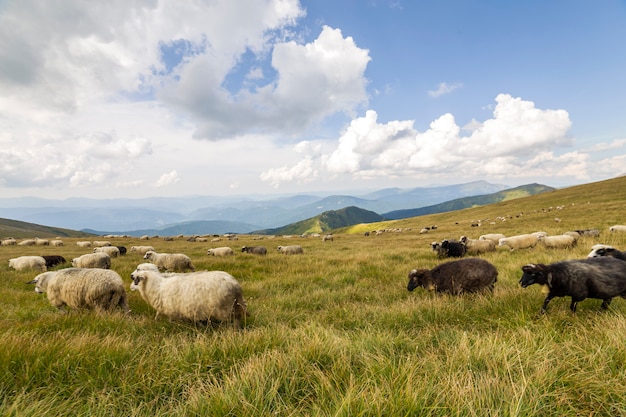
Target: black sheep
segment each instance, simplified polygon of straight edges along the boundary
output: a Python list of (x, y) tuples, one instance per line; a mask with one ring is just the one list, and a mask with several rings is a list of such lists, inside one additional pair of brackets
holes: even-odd
[(420, 286), (426, 289), (444, 293), (459, 294), (465, 292), (472, 292), (493, 291), (498, 274), (497, 270), (490, 262), (477, 258), (468, 258), (466, 259), (452, 261), (441, 264), (430, 270), (424, 269), (414, 269), (408, 274), (409, 281), (407, 287), (408, 291), (413, 291), (416, 287)]
[(546, 285), (547, 293), (540, 312), (545, 313), (548, 304), (552, 298), (570, 296), (571, 300), (570, 310), (575, 313), (577, 303), (587, 298), (603, 299), (602, 308), (607, 309), (613, 297), (618, 296), (626, 298), (626, 262), (610, 257), (600, 257), (581, 260), (570, 260), (553, 263), (548, 265), (542, 264), (529, 264), (522, 267), (523, 274), (519, 282), (524, 289), (533, 284)]
[(242, 252), (259, 255), (266, 255), (267, 251), (266, 247), (262, 246), (243, 246), (242, 248)]
[(626, 252), (622, 252), (611, 246), (603, 245), (594, 245), (591, 252), (587, 256), (588, 258), (603, 257), (611, 257), (616, 258), (622, 260), (626, 260)]
[(441, 246), (445, 252), (448, 257), (463, 257), (466, 252), (466, 247), (463, 243), (453, 240), (448, 240), (446, 239), (441, 241)]
[(44, 258), (46, 264), (46, 268), (50, 268), (63, 263), (66, 263), (66, 259), (62, 256), (58, 255), (42, 255), (42, 258)]
[(124, 246), (117, 246), (117, 247), (119, 250), (119, 254), (121, 255), (125, 255), (127, 252), (127, 248)]

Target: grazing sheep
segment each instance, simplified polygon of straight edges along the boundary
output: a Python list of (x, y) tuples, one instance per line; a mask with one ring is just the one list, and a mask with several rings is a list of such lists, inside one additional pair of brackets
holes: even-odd
[(80, 247), (91, 247), (92, 245), (93, 244), (89, 241), (80, 241), (76, 242), (76, 245)]
[(110, 269), (111, 265), (111, 258), (108, 254), (99, 252), (95, 253), (85, 254), (76, 258), (72, 259), (72, 266), (76, 268), (91, 268)]
[(622, 260), (626, 260), (626, 252), (617, 250), (618, 249), (608, 245), (599, 244), (592, 246), (591, 251), (587, 256), (587, 258), (605, 257), (611, 257), (616, 258)]
[(473, 239), (467, 238), (466, 236), (462, 236), (459, 240), (466, 248), (466, 253), (470, 255), (476, 255), (484, 253), (496, 251), (496, 244), (493, 240), (485, 239), (487, 240)]
[(594, 237), (598, 237), (600, 233), (601, 232), (597, 229), (585, 229), (581, 230), (574, 230), (581, 236)]
[(55, 239), (50, 241), (50, 246), (59, 247), (64, 246), (64, 242), (62, 240), (58, 239)]
[(17, 245), (17, 240), (13, 238), (5, 238), (7, 239), (3, 239), (0, 243), (1, 246), (12, 246)]
[(626, 225), (613, 225), (615, 226), (611, 226), (609, 229), (610, 232), (626, 232)]
[(60, 264), (66, 263), (66, 259), (62, 256), (58, 255), (42, 255), (42, 258), (44, 258), (45, 262), (47, 268), (50, 268)]
[(215, 248), (209, 249), (207, 251), (207, 255), (210, 256), (227, 256), (234, 255), (234, 252), (232, 248), (228, 247), (219, 247)]
[(505, 238), (505, 235), (500, 233), (494, 233), (490, 234), (487, 234), (479, 236), (479, 240), (489, 240), (494, 241), (495, 244), (498, 244), (500, 239)]
[(299, 245), (290, 245), (288, 246), (278, 246), (277, 249), (278, 252), (287, 255), (302, 254), (304, 253), (303, 248)]
[(466, 248), (464, 244), (455, 240), (445, 239), (441, 241), (441, 247), (447, 257), (463, 257), (466, 252)]
[(576, 311), (577, 303), (587, 298), (603, 299), (602, 308), (607, 309), (613, 297), (618, 296), (626, 297), (626, 262), (618, 259), (601, 257), (578, 260), (570, 260), (553, 263), (548, 265), (542, 264), (528, 264), (522, 267), (523, 274), (519, 282), (523, 288), (536, 284), (543, 285), (547, 295), (539, 312), (545, 313), (548, 304), (552, 298), (570, 296), (571, 300), (570, 308), (572, 312)]
[(156, 310), (155, 320), (161, 314), (172, 320), (190, 321), (195, 323), (213, 320), (224, 322), (232, 322), (234, 327), (239, 328), (246, 315), (246, 304), (241, 286), (233, 276), (223, 271), (202, 271), (184, 274), (165, 274), (152, 270), (142, 270), (138, 268), (130, 274), (133, 282), (130, 286), (131, 290), (138, 290), (145, 301)]
[(416, 287), (420, 286), (430, 291), (434, 291), (442, 293), (450, 293), (456, 295), (466, 292), (476, 292), (489, 291), (493, 292), (494, 286), (497, 280), (498, 273), (495, 267), (490, 263), (482, 259), (476, 258), (468, 258), (449, 262), (441, 264), (430, 270), (424, 269), (415, 269), (411, 270), (408, 276), (409, 280), (407, 287), (408, 291), (413, 291)]
[(50, 245), (50, 241), (47, 239), (35, 238), (35, 244), (39, 246), (48, 246)]
[(499, 246), (508, 246), (511, 252), (517, 249), (521, 249), (534, 248), (538, 242), (539, 236), (534, 234), (522, 234), (524, 235), (519, 235), (502, 238), (499, 241)]
[(111, 246), (111, 242), (109, 241), (93, 241), (92, 244), (95, 247), (100, 247)]
[(115, 246), (104, 246), (102, 247), (98, 247), (94, 248), (93, 252), (96, 253), (104, 253), (108, 254), (111, 258), (115, 258), (119, 256), (120, 254), (119, 248)]
[(568, 235), (556, 235), (552, 236), (541, 236), (537, 239), (544, 247), (549, 248), (561, 249), (566, 248), (572, 248), (576, 246), (577, 240), (574, 236)]
[(154, 251), (147, 251), (143, 258), (149, 261), (157, 266), (159, 270), (179, 272), (183, 272), (186, 270), (196, 271), (189, 256), (181, 253), (158, 253)]
[(27, 239), (23, 240), (16, 244), (19, 246), (34, 246), (36, 243), (37, 242), (33, 239)]
[(60, 309), (65, 306), (78, 309), (112, 310), (119, 307), (125, 312), (129, 312), (126, 292), (122, 278), (114, 271), (110, 270), (83, 268), (68, 268), (42, 273), (35, 277), (29, 284), (36, 284), (35, 291), (39, 293), (47, 293), (47, 298), (54, 307)]
[(326, 234), (322, 239), (324, 241), (333, 241), (334, 239), (333, 235), (329, 233), (330, 234)]
[(267, 250), (266, 247), (262, 246), (243, 246), (242, 248), (242, 252), (265, 256), (267, 254)]
[(37, 269), (43, 272), (47, 271), (46, 262), (44, 258), (40, 256), (20, 256), (20, 257), (8, 259), (8, 263), (9, 267), (14, 269), (17, 271), (22, 271), (32, 269)]
[(142, 256), (143, 256), (149, 251), (155, 251), (155, 250), (153, 246), (131, 246), (130, 251), (133, 252), (137, 252)]

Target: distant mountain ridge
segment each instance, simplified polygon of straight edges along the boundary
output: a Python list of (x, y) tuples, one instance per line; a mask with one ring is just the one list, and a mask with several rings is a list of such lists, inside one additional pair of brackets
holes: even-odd
[(352, 206), (337, 210), (330, 210), (308, 219), (278, 228), (254, 231), (253, 233), (271, 235), (289, 235), (294, 234), (301, 235), (307, 233), (323, 233), (337, 228), (350, 226), (362, 223), (370, 223), (382, 221), (385, 219), (377, 213)]
[(512, 199), (539, 194), (555, 190), (555, 188), (535, 183), (521, 186), (491, 194), (456, 199), (442, 203), (430, 206), (405, 210), (399, 210), (382, 214), (387, 219), (394, 220), (413, 217), (430, 214), (453, 211), (479, 206), (491, 204)]

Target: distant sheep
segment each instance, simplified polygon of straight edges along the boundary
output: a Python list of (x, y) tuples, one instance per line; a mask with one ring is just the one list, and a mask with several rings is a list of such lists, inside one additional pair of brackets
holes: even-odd
[(604, 257), (611, 257), (616, 258), (622, 260), (626, 260), (626, 251), (621, 251), (611, 246), (600, 244), (592, 246), (591, 252), (587, 256), (587, 258)]
[(333, 241), (334, 239), (333, 235), (331, 234), (327, 234), (321, 239), (324, 241)]
[(242, 252), (259, 255), (263, 256), (267, 254), (267, 250), (266, 247), (262, 246), (243, 246), (242, 248)]
[(464, 244), (455, 240), (444, 239), (441, 242), (440, 246), (443, 251), (444, 257), (463, 257), (466, 252), (466, 248)]
[(100, 247), (111, 246), (111, 242), (109, 241), (93, 241), (92, 244), (95, 247)]
[(5, 238), (7, 239), (3, 239), (0, 243), (1, 246), (12, 246), (17, 245), (17, 240), (13, 238)]
[(207, 250), (207, 255), (210, 256), (227, 256), (234, 255), (234, 252), (232, 248), (228, 247), (219, 247), (215, 248), (212, 248)]
[(39, 246), (48, 246), (50, 245), (50, 241), (47, 239), (35, 238), (35, 244)]
[(607, 309), (613, 297), (620, 296), (626, 299), (626, 262), (612, 258), (588, 258), (590, 259), (561, 261), (547, 265), (543, 264), (528, 264), (522, 267), (523, 274), (519, 282), (523, 289), (533, 284), (544, 285), (547, 295), (542, 305), (540, 312), (545, 313), (549, 302), (552, 298), (570, 296), (571, 300), (570, 308), (572, 312), (576, 311), (577, 303), (587, 298), (603, 299), (602, 308)]
[(43, 272), (47, 271), (46, 262), (44, 258), (40, 256), (21, 256), (16, 258), (12, 258), (8, 260), (8, 266), (18, 271), (30, 270), (31, 269), (39, 270)]
[(50, 246), (59, 247), (64, 246), (64, 242), (62, 240), (58, 239), (55, 239), (50, 241)]
[(495, 241), (493, 242), (497, 245), (500, 239), (505, 238), (505, 235), (500, 233), (494, 233), (490, 234), (487, 234), (479, 236), (479, 240), (488, 240)]
[(66, 259), (62, 256), (58, 255), (42, 255), (42, 258), (44, 258), (46, 265), (47, 268), (50, 268), (60, 264), (66, 263)]
[(519, 235), (502, 238), (499, 241), (499, 246), (508, 246), (511, 252), (517, 249), (521, 249), (534, 248), (538, 242), (539, 236), (532, 234), (522, 234), (524, 235)]
[(154, 251), (147, 251), (143, 258), (149, 261), (157, 266), (159, 270), (178, 272), (182, 272), (188, 270), (195, 271), (195, 268), (189, 256), (181, 253), (158, 253)]
[(111, 265), (111, 258), (108, 254), (99, 252), (95, 253), (85, 254), (76, 258), (72, 259), (72, 266), (76, 268), (91, 268), (110, 269)]
[(147, 246), (143, 245), (145, 246), (131, 246), (130, 251), (133, 252), (137, 252), (141, 255), (143, 256), (149, 251), (155, 251), (155, 248), (152, 246)]
[(36, 243), (37, 242), (33, 239), (26, 239), (17, 243), (18, 246), (34, 246)]
[(303, 248), (299, 245), (289, 245), (287, 246), (278, 246), (277, 249), (278, 252), (287, 255), (303, 254), (304, 253)]
[(53, 306), (60, 309), (65, 306), (78, 309), (112, 310), (118, 307), (125, 312), (129, 312), (127, 295), (122, 278), (114, 271), (110, 270), (83, 268), (68, 268), (42, 273), (35, 277), (29, 284), (36, 284), (35, 291), (39, 293), (46, 293), (48, 299)]
[(468, 258), (449, 262), (441, 264), (430, 270), (424, 269), (415, 269), (411, 270), (408, 276), (409, 280), (407, 287), (408, 291), (412, 291), (419, 286), (431, 291), (443, 293), (448, 293), (456, 295), (466, 292), (480, 292), (489, 291), (493, 292), (494, 286), (497, 280), (498, 273), (495, 267), (490, 263), (482, 259), (476, 258)]
[(120, 255), (125, 255), (127, 252), (127, 248), (124, 246), (117, 246)]
[(613, 225), (615, 226), (611, 226), (609, 229), (610, 232), (618, 232), (622, 233), (626, 232), (626, 225)]
[(182, 274), (165, 274), (152, 270), (140, 269), (141, 264), (131, 275), (133, 282), (130, 286), (131, 290), (138, 290), (145, 301), (156, 310), (155, 320), (161, 314), (172, 320), (190, 321), (195, 323), (216, 320), (222, 322), (232, 323), (234, 327), (239, 328), (246, 315), (247, 306), (243, 296), (243, 292), (240, 284), (233, 276), (223, 271), (204, 271)]
[(544, 247), (557, 249), (572, 248), (576, 246), (577, 240), (574, 236), (568, 235), (555, 235), (551, 236), (541, 236), (537, 239)]
[(580, 236), (593, 237), (598, 237), (600, 233), (601, 232), (597, 229), (584, 229), (580, 230), (575, 230)]
[(459, 240), (466, 248), (466, 253), (469, 255), (477, 255), (489, 252), (496, 252), (496, 243), (492, 240), (486, 239), (488, 240), (472, 239), (465, 237), (467, 236), (462, 236)]
[(92, 242), (88, 241), (79, 241), (75, 243), (77, 244), (76, 245), (80, 247), (90, 247), (92, 246)]
[(119, 256), (120, 255), (120, 251), (118, 247), (114, 246), (105, 246), (101, 247), (98, 247), (94, 248), (93, 252), (96, 253), (104, 253), (108, 254), (111, 258), (115, 258)]

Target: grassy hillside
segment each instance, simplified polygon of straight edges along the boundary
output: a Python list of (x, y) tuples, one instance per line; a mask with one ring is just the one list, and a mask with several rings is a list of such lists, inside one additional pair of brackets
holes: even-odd
[(299, 235), (307, 233), (318, 233), (327, 232), (338, 228), (361, 223), (369, 223), (379, 221), (383, 219), (381, 216), (374, 212), (351, 206), (338, 210), (330, 210), (308, 219), (278, 228), (262, 230), (255, 233), (270, 235), (281, 235), (285, 234), (290, 235), (294, 234)]
[[(334, 230), (334, 242), (324, 242), (318, 238), (280, 238), (259, 240), (262, 236), (240, 236), (239, 240), (208, 243), (117, 238), (111, 243), (126, 246), (151, 244), (160, 252), (183, 252), (191, 257), (197, 269), (226, 270), (241, 282), (250, 313), (243, 331), (234, 331), (225, 325), (205, 328), (154, 318), (154, 311), (137, 292), (129, 292), (131, 314), (79, 311), (63, 314), (51, 307), (45, 297), (26, 284), (37, 272), (9, 270), (6, 260), (17, 255), (56, 253), (71, 258), (91, 250), (77, 247), (74, 238), (65, 238), (63, 248), (0, 246), (0, 416), (109, 416), (202, 415), (355, 416), (535, 416), (626, 415), (626, 343), (626, 300), (616, 298), (607, 311), (600, 310), (601, 300), (582, 300), (575, 315), (569, 313), (569, 299), (553, 299), (545, 316), (537, 317), (544, 296), (536, 285), (523, 290), (518, 284), (522, 265), (585, 257), (594, 243), (607, 243), (626, 250), (626, 234), (608, 233), (611, 224), (626, 224), (626, 177), (463, 210)], [(414, 267), (431, 268), (441, 263), (430, 248), (430, 241), (465, 235), (474, 237), (494, 230), (509, 235), (540, 230), (556, 233), (583, 228), (599, 228), (599, 238), (582, 238), (576, 248), (565, 250), (537, 248), (510, 252), (503, 248), (482, 257), (497, 267), (499, 275), (493, 295), (442, 296), (419, 289), (407, 292), (407, 273)], [(142, 258), (133, 252), (112, 260), (112, 268), (130, 285), (129, 275)], [(207, 248), (228, 245), (237, 251), (234, 256), (219, 258), (206, 256)], [(302, 244), (304, 255), (286, 256), (276, 253), (276, 245)], [(251, 255), (237, 250), (244, 245), (266, 245), (267, 257)], [(366, 237), (361, 232), (374, 229), (404, 230)], [(437, 224), (437, 230), (419, 235), (420, 227)]]
[(14, 220), (0, 218), (0, 238), (13, 237), (17, 239), (21, 238), (34, 237), (46, 238), (55, 237), (80, 237), (93, 236), (92, 234), (83, 232), (60, 228), (46, 226)]
[(393, 212), (385, 213), (382, 216), (388, 219), (398, 219), (414, 217), (429, 214), (454, 211), (472, 207), (489, 205), (500, 202), (539, 194), (555, 190), (554, 188), (538, 184), (530, 184), (490, 194), (460, 198), (434, 205), (412, 209), (392, 211)]

